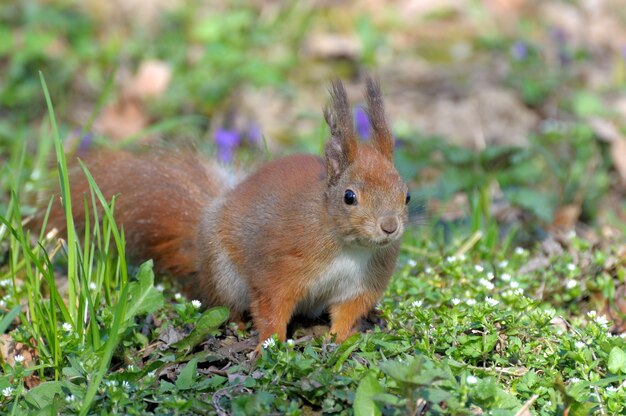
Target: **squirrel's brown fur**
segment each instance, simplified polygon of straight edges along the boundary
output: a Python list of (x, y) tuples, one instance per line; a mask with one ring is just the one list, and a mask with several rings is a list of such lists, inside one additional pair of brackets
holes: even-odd
[[(331, 106), (323, 112), (332, 134), (326, 146), (324, 159), (308, 155), (294, 155), (270, 162), (234, 186), (229, 185), (221, 170), (204, 162), (191, 153), (152, 153), (100, 152), (84, 161), (107, 199), (118, 193), (115, 209), (116, 220), (124, 227), (127, 250), (138, 259), (154, 259), (156, 266), (183, 280), (188, 297), (202, 300), (205, 306), (227, 305), (236, 318), (250, 310), (261, 341), (275, 334), (284, 341), (288, 322), (296, 312), (314, 315), (328, 308), (331, 316), (331, 331), (341, 341), (351, 333), (357, 320), (371, 309), (384, 291), (394, 268), (399, 248), (399, 241), (407, 222), (407, 189), (393, 165), (393, 138), (387, 125), (379, 85), (368, 79), (366, 91), (369, 118), (373, 128), (371, 143), (359, 143), (354, 132), (352, 114), (344, 88), (338, 81), (331, 88)], [(82, 174), (75, 172), (71, 177), (72, 196), (77, 225), (83, 223), (82, 200), (89, 187)], [(64, 223), (60, 205), (53, 209), (51, 224), (61, 228)]]

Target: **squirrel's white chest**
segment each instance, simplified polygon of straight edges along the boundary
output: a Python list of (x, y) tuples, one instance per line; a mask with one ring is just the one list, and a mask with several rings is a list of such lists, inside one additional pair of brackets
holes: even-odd
[(306, 296), (298, 305), (296, 312), (316, 316), (320, 314), (330, 305), (347, 300), (362, 293), (366, 282), (370, 278), (369, 263), (372, 256), (372, 251), (365, 248), (356, 248), (343, 251), (331, 260), (316, 278), (312, 279)]

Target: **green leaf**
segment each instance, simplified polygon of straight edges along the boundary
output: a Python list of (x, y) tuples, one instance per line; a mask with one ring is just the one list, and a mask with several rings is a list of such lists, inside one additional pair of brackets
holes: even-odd
[(194, 384), (194, 377), (196, 374), (198, 358), (194, 358), (188, 362), (188, 363), (180, 372), (178, 377), (175, 383), (176, 388), (180, 390), (186, 390), (191, 388)]
[(4, 334), (4, 333), (18, 314), (19, 314), (21, 306), (17, 305), (2, 318), (2, 321), (0, 321), (0, 334)]
[(145, 314), (153, 312), (162, 306), (164, 302), (163, 296), (154, 286), (154, 274), (152, 268), (153, 264), (152, 261), (147, 261), (140, 266), (137, 276), (137, 281), (129, 284), (129, 294), (128, 309), (126, 313), (126, 322), (131, 321), (137, 314)]
[(575, 94), (573, 101), (573, 108), (575, 113), (580, 116), (589, 116), (602, 114), (605, 110), (604, 106), (600, 98), (595, 94), (590, 92), (580, 91)]
[(377, 416), (382, 414), (378, 406), (374, 400), (374, 396), (382, 393), (383, 389), (376, 377), (370, 371), (361, 381), (357, 389), (353, 406), (355, 416), (368, 416), (370, 415)]
[(40, 409), (53, 403), (53, 400), (56, 395), (61, 395), (65, 397), (72, 394), (80, 398), (84, 395), (84, 389), (68, 381), (52, 381), (48, 382), (45, 382), (34, 388), (28, 391), (24, 397), (24, 401), (35, 408)]
[(220, 327), (229, 318), (229, 310), (225, 307), (215, 307), (205, 311), (198, 320), (196, 327), (187, 337), (172, 345), (178, 350), (190, 350), (203, 340), (205, 336)]
[(611, 372), (615, 374), (622, 373), (626, 373), (626, 353), (621, 349), (617, 347), (613, 347), (613, 348), (610, 352), (608, 362), (608, 368)]

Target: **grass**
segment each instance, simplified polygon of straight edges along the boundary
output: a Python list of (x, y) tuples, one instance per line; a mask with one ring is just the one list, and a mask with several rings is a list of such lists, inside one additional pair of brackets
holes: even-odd
[[(10, 23), (0, 30), (0, 39), (22, 39), (22, 46), (0, 47), (0, 68), (9, 86), (0, 93), (0, 110), (8, 115), (0, 125), (0, 172), (0, 414), (339, 414), (518, 415), (609, 415), (626, 413), (626, 344), (621, 291), (626, 283), (623, 237), (590, 241), (586, 233), (551, 234), (548, 226), (564, 205), (579, 206), (582, 231), (599, 229), (607, 194), (621, 199), (607, 145), (598, 141), (589, 117), (617, 118), (602, 100), (604, 92), (581, 86), (576, 70), (592, 63), (592, 52), (563, 46), (569, 64), (556, 64), (532, 37), (482, 36), (469, 40), (478, 51), (505, 61), (510, 68), (500, 85), (516, 90), (527, 106), (541, 114), (556, 105), (566, 121), (544, 120), (524, 148), (493, 146), (477, 152), (398, 126), (397, 164), (419, 200), (448, 202), (461, 194), (468, 199), (460, 214), (450, 220), (445, 209), (407, 231), (395, 276), (365, 330), (338, 346), (319, 334), (316, 322), (293, 326), (289, 342), (267, 341), (256, 363), (247, 356), (256, 343), (252, 329), (229, 324), (226, 308), (203, 309), (196, 301), (182, 297), (174, 283), (153, 274), (152, 263), (127, 264), (124, 231), (115, 223), (115, 200), (106, 201), (84, 165), (91, 191), (84, 203), (87, 221), (84, 235), (76, 232), (69, 198), (63, 197), (68, 235), (32, 235), (24, 220), (50, 205), (34, 201), (49, 189), (49, 170), (65, 197), (71, 192), (66, 160), (71, 126), (72, 101), (76, 94), (93, 95), (93, 110), (77, 136), (83, 137), (115, 91), (115, 61), (120, 55), (136, 63), (154, 57), (167, 60), (174, 69), (172, 89), (148, 106), (153, 123), (142, 132), (121, 140), (120, 146), (143, 136), (179, 132), (205, 138), (213, 116), (233, 112), (231, 98), (247, 88), (277, 88), (289, 95), (306, 83), (298, 83), (299, 72), (316, 72), (317, 63), (295, 55), (308, 30), (325, 25), (354, 28), (366, 49), (358, 60), (333, 62), (332, 71), (348, 77), (378, 63), (379, 51), (396, 56), (385, 33), (403, 33), (387, 20), (382, 25), (370, 15), (334, 16), (333, 11), (296, 5), (260, 15), (254, 7), (227, 7), (219, 17), (207, 17), (195, 3), (165, 13), (155, 34), (137, 33), (123, 48), (114, 36), (97, 49), (95, 32), (109, 30), (91, 14), (77, 11), (64, 2), (13, 4), (0, 12)], [(327, 133), (317, 112), (311, 129), (291, 131), (288, 148), (317, 150)], [(235, 149), (234, 160), (243, 164), (273, 157), (266, 142)], [(504, 201), (517, 218), (501, 220), (492, 208)], [(57, 38), (64, 46), (53, 57), (45, 51)], [(617, 216), (601, 224), (625, 231)], [(190, 53), (204, 47), (196, 65), (189, 64)], [(198, 148), (215, 150), (213, 140), (199, 140)], [(624, 78), (615, 76), (614, 90), (624, 89)], [(442, 45), (424, 45), (444, 57)], [(77, 78), (90, 87), (82, 90), (72, 82)], [(430, 17), (444, 23), (451, 14)], [(41, 68), (48, 82), (34, 75)], [(227, 122), (213, 128), (233, 129)]]

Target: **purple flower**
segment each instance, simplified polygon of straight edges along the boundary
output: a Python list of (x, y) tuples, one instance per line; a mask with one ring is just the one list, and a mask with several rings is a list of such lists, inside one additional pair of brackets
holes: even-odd
[(526, 58), (528, 54), (528, 49), (526, 43), (522, 41), (517, 41), (511, 46), (510, 51), (511, 54), (514, 59), (519, 61), (522, 60), (526, 59)]
[(262, 141), (263, 137), (261, 129), (259, 125), (255, 122), (251, 122), (248, 124), (247, 139), (248, 143), (252, 145), (259, 145)]
[(363, 139), (369, 139), (370, 134), (371, 132), (371, 128), (368, 116), (364, 109), (361, 107), (356, 107), (354, 111), (355, 121), (357, 134)]
[(214, 137), (215, 143), (217, 147), (217, 157), (220, 162), (226, 163), (230, 163), (232, 160), (234, 152), (239, 144), (240, 142), (240, 136), (238, 132), (234, 130), (230, 130), (225, 128), (220, 128), (215, 131)]
[(552, 40), (560, 47), (565, 46), (567, 42), (568, 38), (567, 34), (563, 29), (555, 27), (551, 27), (549, 31), (549, 35)]

